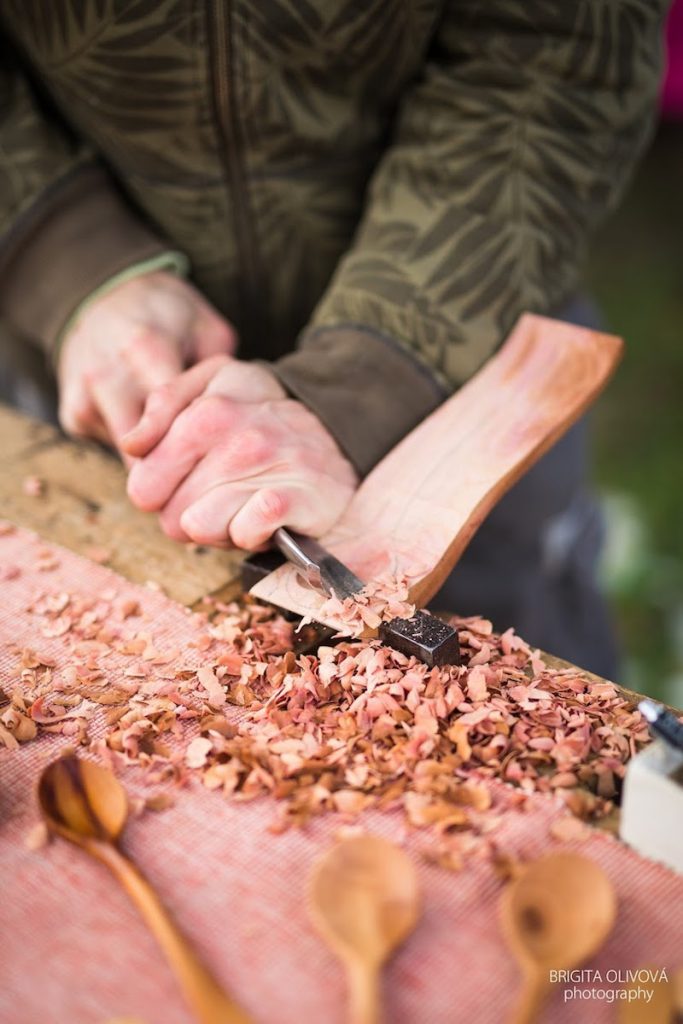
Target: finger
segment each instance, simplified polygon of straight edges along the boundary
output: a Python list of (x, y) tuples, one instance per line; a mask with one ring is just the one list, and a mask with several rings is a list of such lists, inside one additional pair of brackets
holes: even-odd
[(60, 392), (60, 397), (58, 415), (60, 424), (65, 432), (74, 437), (94, 439), (106, 444), (111, 444), (111, 438), (108, 430), (89, 394), (79, 381), (65, 386)]
[(234, 422), (233, 403), (219, 397), (202, 397), (180, 413), (158, 445), (144, 458), (139, 460), (133, 467), (128, 477), (128, 493), (131, 500), (137, 507), (147, 511), (158, 511), (164, 507), (179, 486), (191, 472), (200, 460), (226, 436)]
[(239, 428), (237, 419), (234, 425), (198, 463), (179, 485), (161, 513), (162, 528), (170, 536), (180, 539), (185, 531), (181, 524), (181, 518), (186, 509), (214, 487), (224, 484), (232, 486), (234, 491), (241, 489), (244, 497), (232, 508), (225, 525), (244, 501), (263, 484), (258, 482), (266, 472), (273, 472), (273, 461), (277, 456), (277, 450), (270, 439), (254, 426)]
[(119, 447), (121, 439), (139, 419), (144, 401), (144, 393), (131, 380), (127, 372), (100, 377), (91, 381), (90, 388), (94, 403), (105, 425), (114, 444)]
[(146, 455), (165, 435), (176, 418), (189, 404), (203, 392), (207, 384), (220, 368), (226, 364), (227, 356), (215, 356), (196, 365), (154, 391), (148, 396), (142, 416), (137, 424), (121, 440), (121, 446), (128, 454), (138, 457)]
[(254, 550), (268, 541), (277, 528), (287, 525), (305, 532), (305, 523), (300, 514), (300, 498), (293, 489), (285, 487), (271, 487), (258, 490), (246, 501), (231, 521), (229, 528), (229, 537), (236, 547), (249, 551)]
[(236, 485), (231, 482), (224, 482), (216, 485), (204, 493), (195, 501), (184, 509), (179, 519), (179, 527), (187, 537), (197, 543), (215, 546), (232, 546), (229, 535), (230, 522), (253, 494), (253, 487), (246, 485)]
[(223, 395), (235, 401), (258, 403), (286, 399), (286, 393), (274, 374), (262, 364), (246, 361), (232, 359), (225, 363), (207, 384), (206, 393)]
[(166, 333), (147, 326), (135, 337), (135, 342), (125, 350), (125, 360), (144, 391), (148, 393), (172, 380), (182, 373), (184, 367), (181, 348), (177, 341)]
[(236, 329), (207, 304), (206, 308), (201, 312), (197, 318), (194, 331), (195, 348), (197, 359), (202, 360), (217, 354), (235, 355), (238, 344), (238, 339)]
[[(220, 486), (237, 488), (241, 484), (235, 484), (222, 465), (220, 454), (215, 448), (198, 461), (196, 465), (179, 485), (159, 514), (160, 524), (164, 532), (173, 539), (186, 540), (191, 538), (182, 524), (182, 517), (186, 510), (210, 491)], [(249, 482), (243, 485), (243, 495), (238, 499), (230, 502), (230, 511), (222, 537), (223, 541), (227, 539), (227, 523), (245, 500), (255, 490), (253, 483)]]

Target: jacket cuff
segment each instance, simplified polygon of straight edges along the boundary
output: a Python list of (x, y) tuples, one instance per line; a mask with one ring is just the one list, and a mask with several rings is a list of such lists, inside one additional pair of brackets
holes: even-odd
[(441, 384), (393, 339), (361, 326), (344, 325), (317, 329), (305, 335), (297, 351), (272, 364), (272, 369), (285, 388), (318, 416), (361, 476), (366, 475), (380, 459), (448, 396)]
[(70, 331), (76, 324), (81, 316), (92, 303), (120, 285), (139, 276), (159, 271), (163, 271), (185, 277), (189, 270), (189, 260), (182, 252), (174, 250), (166, 250), (153, 256), (132, 264), (109, 278), (86, 296), (76, 307), (58, 333), (51, 350), (53, 365), (57, 366), (61, 348)]
[(169, 247), (130, 210), (103, 169), (90, 165), (64, 178), (28, 211), (6, 241), (0, 259), (0, 314), (17, 332), (38, 342), (50, 352), (63, 327), (87, 296), (127, 267), (167, 251)]

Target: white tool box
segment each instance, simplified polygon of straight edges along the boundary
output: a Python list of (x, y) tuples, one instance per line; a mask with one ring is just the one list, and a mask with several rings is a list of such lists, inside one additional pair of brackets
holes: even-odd
[(620, 835), (623, 840), (643, 855), (660, 862), (683, 875), (683, 754), (658, 738), (649, 746), (630, 761), (625, 777), (620, 826)]

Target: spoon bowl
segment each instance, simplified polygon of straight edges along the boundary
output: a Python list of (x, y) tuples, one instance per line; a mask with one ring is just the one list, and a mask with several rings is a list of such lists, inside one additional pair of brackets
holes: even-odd
[[(675, 976), (669, 980), (646, 985), (651, 991), (651, 997), (649, 1003), (636, 999), (621, 1002), (619, 1008), (619, 1024), (674, 1024), (677, 1018), (677, 1013), (675, 983)], [(640, 987), (639, 983), (635, 982), (627, 987), (636, 990)], [(649, 970), (656, 971), (655, 965), (649, 965)]]
[(612, 884), (600, 867), (591, 860), (573, 853), (556, 853), (542, 858), (523, 869), (504, 891), (501, 901), (501, 912), (504, 934), (524, 973), (525, 986), (514, 1020), (518, 1024), (529, 1024), (535, 1017), (549, 986), (549, 971), (574, 969), (591, 957), (604, 943), (612, 928), (616, 917), (616, 898)]
[(89, 840), (97, 840), (114, 843), (118, 840), (126, 823), (128, 812), (128, 800), (124, 789), (111, 771), (95, 763), (70, 756), (58, 759), (46, 767), (40, 778), (38, 788), (38, 798), (43, 815), (50, 830), (80, 845)]
[(373, 836), (362, 836), (340, 842), (315, 867), (310, 881), (309, 910), (316, 928), (347, 969), (351, 994), (351, 1018), (354, 1024), (372, 1024), (379, 1019), (379, 971), (391, 954), (413, 930), (419, 917), (420, 903), (416, 873), (412, 862), (402, 850), (391, 843)]

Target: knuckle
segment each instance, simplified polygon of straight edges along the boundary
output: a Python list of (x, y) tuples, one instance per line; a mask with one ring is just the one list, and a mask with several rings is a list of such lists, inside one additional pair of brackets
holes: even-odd
[(193, 429), (211, 434), (229, 427), (233, 420), (229, 401), (220, 395), (202, 395), (194, 401), (188, 409), (188, 413), (191, 419)]
[(170, 382), (153, 389), (147, 397), (145, 405), (145, 412), (150, 413), (155, 415), (166, 411), (173, 400), (174, 396), (174, 390)]
[(141, 324), (136, 326), (131, 330), (124, 343), (124, 351), (128, 353), (133, 352), (139, 352), (147, 348), (157, 349), (159, 341), (163, 340), (163, 336), (154, 328), (146, 324)]
[(246, 469), (262, 464), (271, 456), (272, 447), (268, 439), (261, 430), (254, 428), (247, 428), (239, 433), (232, 447), (233, 462), (238, 466)]
[(255, 498), (255, 507), (256, 515), (262, 520), (267, 523), (281, 521), (288, 513), (290, 504), (286, 493), (280, 490), (270, 488), (266, 488), (258, 492)]
[(220, 531), (214, 526), (213, 527), (199, 520), (190, 512), (182, 516), (180, 523), (180, 527), (191, 540), (198, 544), (213, 544), (227, 540), (227, 529)]

